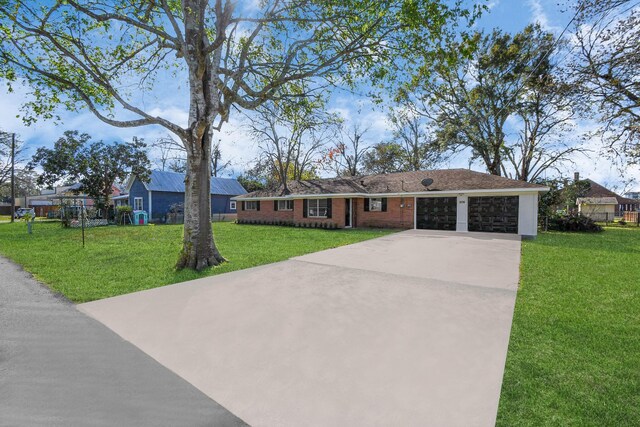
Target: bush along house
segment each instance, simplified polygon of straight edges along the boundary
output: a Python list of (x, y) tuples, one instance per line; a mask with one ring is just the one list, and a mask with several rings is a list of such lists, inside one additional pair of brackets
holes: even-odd
[[(181, 173), (153, 170), (150, 176), (149, 182), (143, 182), (137, 176), (132, 176), (127, 185), (128, 201), (133, 210), (146, 210), (150, 222), (166, 222), (171, 210), (178, 206), (182, 207), (184, 203), (185, 189), (185, 175)], [(246, 194), (246, 191), (236, 179), (211, 177), (211, 210), (212, 216), (219, 215), (236, 215), (236, 201), (231, 199), (237, 196)]]
[(462, 232), (489, 232), (518, 234), (524, 236), (537, 236), (538, 194), (547, 191), (548, 187), (464, 169), (446, 170), (418, 171), (355, 177), (347, 177), (290, 182), (287, 186), (289, 191), (285, 195), (282, 188), (272, 191), (262, 190), (235, 197), (238, 202), (238, 222), (246, 224), (268, 224), (326, 228), (372, 227), (383, 228), (446, 230)]

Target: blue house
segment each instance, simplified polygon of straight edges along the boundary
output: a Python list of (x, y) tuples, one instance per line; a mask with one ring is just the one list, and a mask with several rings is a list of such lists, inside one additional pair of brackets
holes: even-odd
[[(153, 170), (149, 182), (142, 182), (138, 177), (134, 176), (129, 180), (127, 187), (129, 205), (135, 210), (146, 210), (150, 221), (159, 222), (164, 222), (171, 206), (178, 203), (183, 204), (185, 193), (185, 175), (181, 173)], [(234, 179), (211, 177), (211, 214), (236, 214), (236, 202), (231, 200), (233, 197), (247, 193), (238, 181)]]

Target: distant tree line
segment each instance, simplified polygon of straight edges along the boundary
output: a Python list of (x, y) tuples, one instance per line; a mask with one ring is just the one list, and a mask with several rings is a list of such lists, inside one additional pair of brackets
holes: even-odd
[[(489, 8), (478, 2), (431, 0), (301, 2), (286, 0), (266, 0), (246, 8), (241, 2), (200, 0), (137, 2), (53, 2), (50, 7), (34, 7), (29, 0), (0, 0), (0, 77), (9, 85), (26, 84), (31, 90), (23, 109), (23, 120), (30, 125), (40, 118), (54, 118), (59, 107), (75, 113), (83, 108), (111, 127), (131, 128), (151, 125), (164, 128), (181, 149), (170, 144), (161, 168), (185, 171), (185, 219), (182, 248), (176, 265), (199, 270), (225, 262), (213, 241), (208, 191), (210, 176), (223, 173), (230, 159), (224, 157), (217, 137), (231, 117), (247, 116), (247, 130), (261, 152), (241, 179), (249, 184), (279, 186), (286, 192), (288, 181), (329, 173), (339, 175), (401, 171), (437, 167), (459, 155), (493, 173), (531, 182), (557, 172), (586, 146), (574, 127), (577, 117), (597, 117), (600, 126), (584, 138), (599, 137), (610, 155), (632, 161), (639, 161), (640, 37), (640, 10), (636, 0), (577, 0), (568, 13), (574, 17), (562, 34), (551, 34), (534, 24), (513, 35), (500, 30), (473, 32), (475, 19)], [(370, 123), (342, 119), (327, 111), (327, 98), (333, 88), (362, 91), (389, 113), (390, 139), (371, 133)], [(89, 143), (73, 146), (73, 141), (66, 141), (82, 164), (64, 158), (65, 153), (40, 152), (34, 161), (53, 178), (60, 172), (90, 184), (89, 176), (100, 167), (90, 159), (103, 157), (113, 144)], [(151, 93), (169, 81), (178, 82), (189, 117), (183, 122), (157, 112), (141, 94)], [(56, 167), (46, 159), (57, 157), (68, 162)], [(138, 139), (131, 140), (132, 153), (142, 148)], [(104, 190), (106, 179), (93, 183)], [(67, 140), (83, 136), (65, 135)]]
[[(543, 30), (539, 24), (529, 25), (517, 34), (506, 33), (498, 29), (444, 37), (439, 55), (414, 56), (414, 74), (394, 87), (393, 102), (384, 104), (389, 111), (387, 123), (391, 130), (391, 138), (379, 140), (370, 132), (371, 124), (354, 119), (348, 124), (343, 118), (325, 116), (323, 121), (291, 122), (274, 120), (277, 115), (274, 107), (300, 118), (320, 117), (326, 107), (326, 102), (308, 103), (300, 110), (300, 105), (283, 103), (273, 107), (268, 115), (249, 116), (254, 138), (271, 140), (269, 144), (260, 144), (260, 156), (241, 178), (250, 188), (281, 185), (286, 188), (286, 179), (301, 179), (301, 174), (283, 173), (283, 169), (304, 170), (306, 179), (331, 172), (337, 176), (399, 172), (440, 167), (455, 156), (466, 156), (470, 163), (481, 163), (489, 173), (534, 182), (561, 176), (577, 155), (587, 155), (591, 151), (586, 142), (600, 136), (608, 153), (633, 163), (640, 159), (640, 6), (624, 0), (580, 0), (571, 11), (574, 17), (561, 35)], [(576, 134), (576, 121), (585, 117), (600, 119), (600, 126), (591, 132)], [(331, 136), (326, 143), (305, 143), (303, 128), (311, 134), (322, 132)], [(305, 149), (304, 165), (290, 154)]]

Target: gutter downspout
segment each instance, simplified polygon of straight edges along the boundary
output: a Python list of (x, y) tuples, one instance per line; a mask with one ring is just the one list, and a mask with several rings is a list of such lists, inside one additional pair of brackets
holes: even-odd
[(148, 193), (149, 203), (149, 209), (148, 220), (151, 220), (152, 218), (152, 193), (149, 189)]

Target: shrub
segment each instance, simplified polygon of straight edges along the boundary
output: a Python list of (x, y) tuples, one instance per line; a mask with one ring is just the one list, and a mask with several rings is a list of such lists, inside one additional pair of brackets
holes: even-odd
[(552, 230), (568, 232), (600, 232), (603, 230), (601, 226), (594, 222), (591, 218), (578, 214), (572, 214), (568, 215), (559, 215), (549, 218), (548, 229)]
[(618, 222), (619, 225), (624, 226), (628, 223), (623, 219), (620, 219)]
[(128, 205), (121, 205), (116, 208), (116, 220), (118, 224), (122, 225), (126, 223), (128, 221), (130, 222), (131, 215), (133, 211), (132, 207)]

